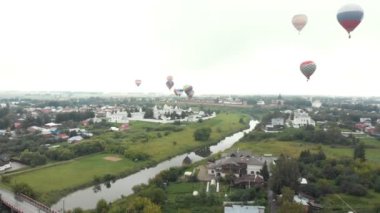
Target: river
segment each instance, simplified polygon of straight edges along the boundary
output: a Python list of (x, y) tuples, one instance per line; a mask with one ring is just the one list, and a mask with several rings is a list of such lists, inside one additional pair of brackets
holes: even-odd
[[(183, 160), (187, 155), (194, 163), (203, 159), (203, 157), (197, 155), (193, 152), (190, 153), (182, 154), (160, 163), (153, 167), (144, 169), (138, 172), (118, 180), (111, 184), (111, 187), (107, 188), (104, 184), (100, 185), (101, 189), (95, 190), (91, 187), (76, 191), (64, 197), (51, 207), (52, 209), (57, 211), (66, 210), (71, 210), (78, 207), (85, 209), (92, 209), (96, 208), (97, 200), (103, 199), (109, 202), (115, 201), (123, 196), (127, 196), (133, 193), (132, 187), (141, 184), (148, 184), (149, 179), (153, 178), (162, 171), (172, 167), (181, 166)], [(236, 133), (223, 139), (215, 145), (210, 146), (211, 155), (212, 154), (223, 151), (231, 147), (243, 137), (245, 133), (252, 131), (259, 121), (251, 120), (249, 124), (251, 126), (247, 129)]]

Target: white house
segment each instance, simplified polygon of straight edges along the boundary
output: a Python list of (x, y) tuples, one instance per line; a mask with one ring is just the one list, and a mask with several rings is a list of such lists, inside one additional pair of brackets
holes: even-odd
[(239, 205), (233, 205), (229, 206), (225, 206), (224, 209), (224, 213), (264, 213), (265, 211), (265, 207), (263, 206), (257, 206)]
[(68, 143), (75, 143), (80, 141), (84, 139), (83, 138), (82, 136), (74, 136), (68, 139)]
[(0, 171), (4, 171), (11, 168), (11, 163), (9, 159), (6, 155), (0, 155)]
[(315, 108), (319, 108), (323, 105), (322, 104), (320, 100), (316, 100), (312, 102), (312, 107)]
[(371, 123), (371, 118), (360, 118), (360, 123)]
[(315, 126), (315, 122), (308, 114), (308, 113), (300, 109), (294, 111), (294, 117), (292, 121), (293, 127), (298, 128), (303, 126), (310, 125)]
[(265, 106), (265, 102), (263, 100), (259, 100), (258, 102), (257, 100), (257, 105), (263, 106), (264, 104)]
[(106, 118), (109, 122), (118, 123), (127, 123), (129, 122), (128, 113), (127, 111), (119, 111), (117, 112), (106, 112)]

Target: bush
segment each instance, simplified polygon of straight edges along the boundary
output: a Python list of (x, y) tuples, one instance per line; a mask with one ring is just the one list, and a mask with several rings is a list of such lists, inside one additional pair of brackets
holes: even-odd
[(195, 140), (198, 141), (205, 141), (209, 140), (211, 133), (211, 128), (199, 128), (201, 129), (196, 129), (193, 135)]

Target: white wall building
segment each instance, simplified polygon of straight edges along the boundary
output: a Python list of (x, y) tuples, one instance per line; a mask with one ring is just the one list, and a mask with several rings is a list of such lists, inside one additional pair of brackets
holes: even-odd
[(293, 127), (298, 128), (303, 126), (310, 125), (315, 126), (315, 122), (308, 114), (308, 113), (300, 109), (294, 111), (294, 117), (292, 121)]
[(129, 121), (128, 116), (128, 112), (126, 111), (120, 111), (116, 112), (107, 112), (106, 115), (106, 119), (109, 121), (107, 122), (120, 123), (128, 123)]
[(312, 102), (312, 107), (315, 108), (319, 108), (323, 105), (322, 104), (320, 100), (316, 100)]

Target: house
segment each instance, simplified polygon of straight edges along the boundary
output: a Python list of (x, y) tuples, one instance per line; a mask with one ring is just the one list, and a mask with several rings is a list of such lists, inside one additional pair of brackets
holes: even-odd
[(128, 112), (126, 111), (119, 111), (117, 112), (106, 112), (106, 119), (109, 121), (107, 122), (118, 123), (129, 123)]
[(322, 104), (320, 100), (316, 100), (312, 102), (312, 107), (315, 108), (319, 108), (323, 105)]
[(261, 106), (265, 105), (265, 102), (263, 100), (259, 100), (258, 102), (257, 100), (257, 105)]
[(84, 139), (83, 138), (82, 136), (74, 136), (68, 139), (68, 143), (76, 143)]
[(46, 123), (44, 126), (47, 128), (51, 129), (52, 128), (56, 128), (61, 125), (61, 124), (50, 122), (51, 123)]
[(315, 122), (308, 114), (308, 113), (303, 110), (299, 109), (294, 111), (294, 117), (292, 121), (293, 127), (298, 128), (303, 126), (310, 125), (315, 126)]
[(214, 162), (210, 162), (207, 166), (208, 170), (208, 176), (215, 178), (224, 177), (228, 174), (233, 174), (236, 178), (234, 182), (237, 185), (248, 187), (252, 184), (253, 185), (257, 185), (263, 183), (262, 177), (259, 174), (265, 162), (269, 165), (277, 158), (271, 156), (266, 157), (262, 156), (260, 157), (254, 156), (250, 153), (245, 151), (241, 151), (237, 150), (237, 151), (225, 154), (222, 158)]
[(7, 132), (7, 130), (0, 130), (0, 136), (5, 136)]
[(8, 156), (4, 154), (1, 154), (0, 157), (0, 171), (4, 171), (8, 169), (11, 169), (12, 165), (11, 167), (11, 163), (10, 160)]
[(22, 123), (17, 121), (18, 122), (13, 123), (15, 124), (13, 125), (15, 129), (20, 129), (22, 127)]
[(119, 128), (115, 127), (110, 127), (110, 130), (113, 131), (119, 131)]
[(233, 205), (229, 206), (225, 206), (224, 209), (224, 213), (264, 213), (265, 211), (265, 207), (263, 206), (257, 206), (239, 205)]
[(360, 123), (366, 123), (371, 124), (372, 120), (371, 122), (371, 118), (360, 118)]
[(129, 124), (127, 123), (123, 124), (119, 127), (119, 130), (123, 131), (127, 131), (129, 128)]

